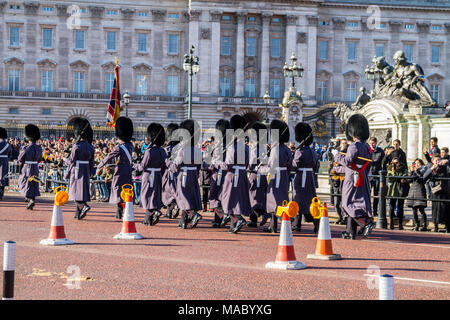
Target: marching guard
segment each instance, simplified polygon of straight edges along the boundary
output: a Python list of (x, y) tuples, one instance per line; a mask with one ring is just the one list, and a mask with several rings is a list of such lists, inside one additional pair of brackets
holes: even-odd
[(128, 117), (120, 117), (116, 120), (115, 129), (115, 135), (118, 139), (118, 143), (114, 148), (100, 163), (97, 168), (97, 176), (98, 174), (98, 170), (107, 164), (112, 159), (116, 159), (116, 165), (112, 180), (109, 204), (117, 204), (116, 219), (122, 219), (123, 211), (124, 208), (123, 201), (120, 196), (122, 190), (122, 186), (126, 184), (132, 184), (132, 153), (134, 148), (131, 142), (130, 143), (133, 133), (133, 123)]
[(42, 148), (35, 143), (40, 139), (40, 131), (38, 127), (32, 124), (25, 125), (25, 138), (28, 142), (29, 145), (23, 146), (18, 157), (18, 161), (22, 168), (19, 180), (19, 186), (22, 194), (28, 203), (26, 208), (29, 210), (33, 210), (35, 203), (35, 198), (40, 196), (39, 185), (40, 184), (38, 163), (42, 160)]
[(95, 166), (94, 163), (94, 149), (91, 144), (93, 136), (93, 132), (88, 120), (81, 118), (75, 118), (73, 124), (74, 135), (76, 141), (72, 148), (70, 156), (66, 160), (67, 169), (64, 178), (69, 179), (69, 200), (74, 200), (76, 203), (75, 219), (82, 220), (90, 209), (87, 203), (90, 201), (90, 178)]
[(250, 162), (249, 169), (250, 173), (249, 178), (250, 188), (249, 192), (250, 199), (250, 203), (252, 207), (252, 211), (250, 215), (250, 221), (247, 226), (253, 228), (257, 227), (257, 221), (259, 216), (263, 217), (259, 225), (262, 226), (267, 222), (268, 218), (266, 211), (267, 183), (267, 166), (263, 166), (264, 160), (267, 160), (267, 150), (264, 145), (264, 150), (261, 150), (261, 146), (259, 142), (263, 133), (267, 134), (267, 126), (260, 122), (254, 122), (250, 128), (256, 131), (256, 136), (257, 140), (250, 147)]
[(7, 133), (6, 128), (0, 127), (0, 201), (4, 200), (3, 199), (5, 186), (9, 186), (9, 160), (11, 156), (12, 151), (12, 147), (6, 141), (7, 137)]
[[(166, 159), (166, 165), (176, 176), (176, 201), (177, 205), (181, 211), (181, 216), (178, 225), (179, 228), (186, 229), (190, 222), (191, 228), (195, 228), (202, 217), (197, 211), (202, 210), (202, 204), (198, 179), (199, 175), (199, 171), (201, 164), (201, 150), (196, 147), (199, 136), (199, 132), (196, 128), (195, 120), (189, 119), (184, 121), (180, 125), (180, 129), (184, 129), (188, 131), (190, 136), (186, 141), (182, 140), (173, 151), (172, 158)], [(194, 163), (197, 158), (200, 163)]]
[[(179, 213), (179, 209), (176, 203), (176, 174), (169, 170), (165, 170), (162, 177), (162, 199), (163, 205), (167, 208), (164, 216), (170, 219), (177, 218)], [(166, 129), (166, 133), (167, 143), (164, 149), (167, 155), (167, 158), (170, 158), (173, 150), (178, 143), (178, 141), (172, 139), (172, 135), (179, 127), (179, 125), (175, 123), (170, 123)]]
[(310, 212), (310, 207), (312, 200), (316, 195), (315, 174), (318, 173), (320, 166), (318, 154), (310, 146), (313, 142), (313, 131), (309, 124), (300, 121), (295, 127), (295, 139), (299, 144), (294, 154), (292, 164), (292, 168), (295, 172), (293, 187), (293, 200), (296, 201), (299, 207), (299, 213), (295, 218), (292, 227), (292, 231), (301, 231), (302, 215), (305, 217), (305, 221), (314, 223), (314, 232), (317, 233), (319, 225), (319, 220), (313, 218)]
[(242, 216), (248, 216), (251, 212), (251, 206), (249, 196), (249, 183), (247, 175), (247, 168), (249, 164), (249, 150), (248, 146), (244, 144), (244, 139), (238, 139), (236, 131), (243, 133), (247, 125), (245, 118), (240, 115), (234, 115), (230, 120), (230, 128), (236, 132), (231, 141), (227, 142), (227, 146), (225, 152), (225, 161), (219, 167), (226, 171), (223, 182), (221, 198), (222, 206), (225, 214), (231, 218), (230, 223), (229, 233), (238, 233), (247, 222)]
[(230, 216), (224, 214), (220, 198), (224, 179), (226, 173), (226, 169), (219, 166), (223, 161), (223, 157), (226, 150), (226, 132), (230, 127), (230, 121), (223, 119), (217, 121), (215, 128), (222, 134), (222, 139), (216, 139), (215, 145), (212, 154), (212, 159), (211, 164), (207, 169), (212, 172), (210, 182), (210, 190), (208, 199), (209, 201), (209, 208), (214, 210), (214, 219), (212, 223), (212, 228), (217, 228), (224, 227), (230, 220)]
[(354, 114), (349, 118), (346, 129), (346, 134), (348, 141), (354, 141), (348, 147), (346, 155), (340, 154), (337, 150), (333, 150), (335, 161), (345, 167), (345, 178), (342, 187), (342, 214), (347, 217), (347, 230), (342, 232), (343, 239), (355, 239), (356, 235), (357, 225), (361, 226), (358, 234), (363, 234), (363, 237), (368, 237), (375, 226), (372, 220), (372, 210), (370, 200), (370, 185), (368, 175), (370, 161), (368, 161), (371, 157), (370, 148), (366, 141), (369, 137), (369, 127), (367, 119), (362, 114)]
[(266, 209), (267, 213), (271, 215), (270, 226), (265, 228), (262, 230), (266, 232), (277, 233), (277, 218), (276, 213), (277, 207), (282, 205), (283, 201), (289, 201), (289, 176), (292, 166), (292, 151), (285, 145), (289, 140), (289, 129), (286, 123), (280, 120), (276, 119), (271, 122), (270, 127), (271, 135), (273, 134), (274, 130), (278, 130), (278, 141), (273, 141), (272, 136), (271, 139), (271, 145), (268, 163), (269, 173), (269, 178), (267, 190), (267, 200)]
[(167, 155), (165, 151), (162, 147), (165, 141), (165, 134), (164, 127), (157, 123), (151, 123), (146, 130), (150, 139), (150, 143), (144, 154), (143, 161), (135, 166), (136, 170), (143, 173), (142, 178), (141, 201), (141, 205), (146, 211), (145, 218), (142, 224), (151, 226), (157, 224), (161, 214), (160, 210), (162, 205), (162, 170), (164, 170)]

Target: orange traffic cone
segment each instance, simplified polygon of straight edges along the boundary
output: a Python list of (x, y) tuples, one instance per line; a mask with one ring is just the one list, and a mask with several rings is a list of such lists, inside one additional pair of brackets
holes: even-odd
[(48, 239), (40, 241), (40, 244), (45, 245), (50, 245), (54, 246), (59, 245), (70, 245), (75, 243), (71, 240), (67, 239), (65, 233), (62, 213), (61, 206), (55, 204), (53, 210), (50, 233)]
[(277, 215), (282, 214), (282, 219), (279, 242), (276, 257), (275, 262), (270, 262), (265, 265), (266, 268), (278, 269), (287, 270), (292, 270), (305, 269), (306, 265), (301, 262), (296, 260), (293, 243), (292, 233), (290, 219), (291, 215), (295, 216), (298, 211), (298, 205), (292, 201), (288, 206), (291, 207), (291, 203), (296, 205), (297, 212), (293, 213), (291, 210), (282, 210), (288, 207), (279, 207), (277, 210)]
[[(122, 198), (125, 198), (125, 208), (124, 212), (123, 219), (122, 229), (120, 233), (114, 236), (114, 239), (137, 240), (143, 238), (143, 236), (137, 233), (134, 220), (133, 199), (133, 191), (127, 192), (122, 191), (123, 195)], [(129, 188), (124, 190), (130, 190)]]
[(321, 213), (319, 229), (317, 242), (316, 247), (315, 254), (308, 254), (307, 257), (308, 259), (331, 260), (338, 260), (342, 259), (340, 254), (333, 254), (331, 236), (329, 224), (328, 209), (326, 203), (320, 208)]

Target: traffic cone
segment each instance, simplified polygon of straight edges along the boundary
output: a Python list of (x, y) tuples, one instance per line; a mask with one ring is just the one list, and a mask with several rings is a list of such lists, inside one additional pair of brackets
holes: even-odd
[(306, 265), (301, 262), (296, 260), (293, 243), (292, 232), (291, 227), (290, 218), (287, 213), (283, 211), (279, 242), (275, 262), (269, 262), (264, 266), (267, 268), (287, 270), (292, 270), (305, 269)]
[(133, 199), (133, 193), (126, 195), (126, 200), (124, 214), (122, 220), (123, 220), (122, 229), (120, 233), (114, 236), (114, 239), (136, 240), (144, 238), (143, 236), (137, 233), (134, 220)]
[(321, 215), (318, 236), (316, 247), (315, 254), (308, 254), (307, 257), (308, 259), (331, 260), (338, 260), (342, 259), (340, 254), (333, 254), (331, 237), (328, 214), (328, 208), (325, 202), (322, 208), (321, 206)]
[(41, 239), (40, 244), (45, 245), (49, 245), (53, 246), (60, 245), (70, 245), (75, 243), (71, 240), (67, 239), (65, 233), (62, 213), (61, 206), (55, 204), (53, 210), (50, 233), (48, 239), (42, 240)]

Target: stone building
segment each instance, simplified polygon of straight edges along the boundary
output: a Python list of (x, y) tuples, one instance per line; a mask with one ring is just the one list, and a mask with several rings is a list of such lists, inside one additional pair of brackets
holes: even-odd
[[(168, 0), (161, 1), (135, 0), (126, 2), (117, 0), (31, 1), (0, 1), (0, 125), (33, 121), (40, 123), (67, 123), (75, 116), (87, 117), (93, 124), (103, 125), (106, 120), (106, 107), (114, 78), (113, 71), (115, 57), (119, 57), (121, 92), (128, 90), (131, 96), (128, 114), (138, 126), (145, 126), (152, 120), (163, 124), (182, 121), (187, 116), (187, 76), (182, 67), (184, 55), (193, 44), (200, 61), (200, 72), (193, 77), (193, 118), (203, 121), (204, 126), (212, 126), (217, 119), (239, 113), (252, 113), (264, 119), (267, 107), (270, 120), (281, 115), (279, 104), (290, 83), (283, 75), (283, 67), (293, 51), (304, 68), (303, 78), (296, 79), (297, 89), (301, 91), (305, 106), (301, 112), (312, 121), (317, 110), (331, 102), (354, 102), (362, 85), (371, 91), (373, 83), (365, 79), (364, 69), (375, 55), (384, 56), (391, 63), (394, 52), (403, 48), (409, 60), (420, 64), (424, 70), (427, 86), (441, 106), (450, 98), (450, 21), (450, 2), (445, 0), (392, 0), (388, 1), (356, 0), (291, 0), (257, 1), (250, 0), (214, 1), (198, 0), (194, 1)], [(323, 119), (334, 135), (336, 128), (332, 114)], [(267, 106), (261, 97), (270, 90), (271, 102)]]

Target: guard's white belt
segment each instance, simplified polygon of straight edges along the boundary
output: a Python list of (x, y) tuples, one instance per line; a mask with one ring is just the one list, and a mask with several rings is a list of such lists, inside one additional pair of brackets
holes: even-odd
[(306, 172), (313, 172), (313, 169), (311, 168), (297, 168), (299, 169), (297, 170), (302, 172), (302, 183), (301, 187), (304, 188), (305, 188), (306, 180), (307, 176)]
[(150, 187), (153, 188), (155, 175), (155, 172), (160, 172), (161, 170), (161, 168), (147, 168), (146, 170), (147, 172), (151, 172), (150, 179)]
[(266, 177), (267, 175), (268, 174), (263, 174), (259, 172), (257, 172), (257, 188), (261, 187), (260, 186), (260, 184), (261, 176), (262, 176)]
[(239, 175), (239, 170), (246, 170), (246, 167), (242, 166), (235, 166), (231, 167), (235, 170), (234, 173), (234, 177), (233, 186), (236, 187), (237, 187)]
[(36, 161), (25, 161), (25, 164), (27, 164), (31, 165), (36, 164), (37, 166), (38, 162)]
[(9, 156), (5, 155), (0, 155), (0, 158), (7, 158)]
[(89, 161), (76, 160), (78, 161), (76, 161), (75, 174), (75, 179), (78, 179), (79, 177), (79, 165), (82, 164), (89, 164)]
[(197, 170), (197, 167), (181, 167), (182, 171), (183, 171), (182, 176), (182, 187), (184, 188), (186, 185), (187, 171), (192, 171)]
[(276, 188), (280, 188), (279, 187), (281, 176), (281, 171), (285, 171), (288, 169), (285, 167), (276, 167)]

